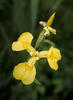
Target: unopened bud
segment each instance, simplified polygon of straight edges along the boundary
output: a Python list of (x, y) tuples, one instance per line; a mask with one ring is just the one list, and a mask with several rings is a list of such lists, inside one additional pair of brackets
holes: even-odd
[(44, 27), (46, 26), (46, 22), (42, 21), (41, 21), (38, 23)]
[(54, 34), (56, 34), (56, 30), (50, 27), (48, 27), (48, 30)]
[(45, 32), (44, 34), (47, 38), (50, 34), (49, 30), (48, 32)]

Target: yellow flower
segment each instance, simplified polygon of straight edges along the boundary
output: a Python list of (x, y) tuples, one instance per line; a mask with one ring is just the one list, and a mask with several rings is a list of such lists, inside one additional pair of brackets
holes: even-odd
[[(36, 74), (36, 70), (35, 65), (36, 61), (40, 59), (41, 58), (47, 58), (47, 60), (49, 64), (49, 65), (52, 69), (56, 70), (58, 69), (58, 65), (57, 63), (61, 58), (60, 50), (56, 48), (52, 47), (48, 50), (46, 51), (36, 51), (36, 50), (39, 46), (41, 42), (44, 42), (45, 37), (50, 35), (50, 33), (56, 34), (56, 30), (51, 27), (52, 24), (55, 16), (55, 11), (50, 18), (49, 18), (47, 22), (41, 21), (40, 23), (43, 27), (43, 29), (40, 34), (38, 38), (34, 49), (31, 44), (33, 39), (33, 35), (29, 32), (25, 32), (21, 34), (17, 40), (18, 41), (14, 41), (12, 44), (12, 50), (14, 51), (18, 51), (27, 50), (31, 56), (31, 58), (27, 61), (29, 62), (24, 62), (20, 63), (14, 67), (13, 73), (13, 77), (18, 80), (20, 80), (23, 84), (28, 85), (33, 83), (35, 79)], [(52, 43), (47, 40), (50, 44), (54, 44)]]
[(47, 59), (48, 59), (48, 62), (51, 68), (55, 70), (59, 69), (58, 68), (57, 60), (58, 62), (61, 58), (60, 50), (56, 48), (51, 47), (51, 49), (50, 47), (48, 54), (49, 52), (49, 55)]
[(24, 83), (22, 84), (28, 85), (32, 83), (33, 83), (34, 80), (36, 75), (36, 70), (34, 65), (36, 61), (37, 59), (38, 61), (38, 57), (33, 57), (31, 58), (30, 58), (28, 62), (24, 62), (19, 64), (15, 66), (13, 73), (14, 78), (18, 80), (20, 80)]
[(31, 45), (32, 40), (33, 38), (32, 34), (28, 32), (24, 32), (23, 34), (22, 32), (22, 36), (21, 34), (17, 41), (13, 42), (12, 45), (12, 50), (15, 51), (19, 51), (26, 50), (31, 54), (29, 55), (33, 55), (37, 52), (36, 51)]
[(40, 58), (46, 57), (51, 68), (55, 70), (59, 69), (58, 68), (57, 60), (58, 62), (61, 58), (60, 50), (56, 48), (52, 47), (47, 51), (43, 51), (39, 52), (37, 56)]

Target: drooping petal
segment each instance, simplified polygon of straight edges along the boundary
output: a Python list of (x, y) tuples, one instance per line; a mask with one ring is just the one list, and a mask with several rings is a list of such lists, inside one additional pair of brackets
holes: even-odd
[(17, 42), (13, 42), (12, 45), (12, 50), (15, 51), (20, 51), (25, 49), (22, 43), (18, 41)]
[(49, 66), (53, 69), (56, 70), (58, 69), (58, 65), (56, 60), (52, 60), (48, 59)]
[(49, 58), (52, 59), (60, 60), (61, 58), (60, 50), (56, 48), (52, 47), (50, 48), (48, 54), (49, 52)]
[(57, 61), (61, 59), (61, 57), (60, 50), (56, 48), (52, 47), (51, 47), (48, 52), (48, 56), (47, 59), (49, 64), (52, 69), (57, 70), (58, 68), (58, 66)]
[(31, 33), (27, 32), (23, 32), (25, 33), (22, 33), (18, 39), (18, 41), (29, 44), (30, 45), (32, 41), (33, 37)]
[(22, 77), (22, 81), (25, 85), (29, 85), (29, 84), (33, 83), (34, 80), (36, 75), (36, 70), (34, 66), (33, 66), (28, 70), (26, 71), (24, 76)]
[(25, 63), (21, 63), (16, 66), (15, 67), (13, 73), (14, 78), (18, 79), (16, 80), (21, 80), (23, 83), (27, 85), (32, 83), (34, 81), (36, 74), (36, 70), (34, 65), (29, 65), (28, 62), (23, 62)]
[(18, 80), (22, 80), (21, 79), (23, 76), (25, 72), (25, 63), (18, 63), (20, 64), (16, 65), (13, 71), (13, 77)]
[(49, 19), (47, 23), (48, 26), (51, 26), (53, 22), (55, 15), (56, 12), (55, 11)]
[(30, 54), (34, 55), (36, 52), (36, 51), (31, 45), (32, 40), (33, 38), (32, 34), (28, 32), (25, 32), (21, 34), (17, 41), (13, 42), (12, 45), (12, 50), (17, 51), (27, 50)]

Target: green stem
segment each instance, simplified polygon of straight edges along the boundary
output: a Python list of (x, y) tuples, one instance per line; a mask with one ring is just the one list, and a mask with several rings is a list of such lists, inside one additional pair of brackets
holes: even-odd
[(54, 47), (55, 47), (55, 45), (52, 41), (45, 39), (44, 42), (49, 44)]
[(39, 49), (38, 48), (41, 43), (43, 43), (43, 42), (45, 38), (44, 33), (44, 29), (40, 34), (37, 40), (35, 45), (35, 49)]

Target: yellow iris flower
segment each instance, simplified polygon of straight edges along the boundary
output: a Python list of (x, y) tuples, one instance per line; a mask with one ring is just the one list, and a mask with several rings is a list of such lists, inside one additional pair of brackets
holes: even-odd
[[(39, 52), (34, 49), (36, 48), (33, 48), (31, 44), (33, 39), (33, 38), (32, 34), (28, 32), (23, 32), (25, 33), (22, 33), (18, 39), (16, 40), (18, 41), (13, 42), (12, 45), (12, 50), (14, 51), (18, 51), (27, 50), (31, 56), (31, 58), (27, 61), (29, 62), (18, 63), (20, 64), (16, 65), (13, 71), (13, 74), (14, 78), (18, 79), (16, 80), (20, 80), (24, 83), (23, 84), (27, 85), (31, 84), (34, 80), (36, 75), (36, 69), (34, 64), (37, 63), (35, 62), (41, 58), (45, 58), (43, 57), (47, 58), (49, 65), (52, 69), (56, 70), (58, 69), (58, 65), (57, 63), (61, 58), (60, 50), (56, 48), (52, 47), (47, 51), (41, 51)], [(53, 21), (55, 14), (54, 12), (52, 15), (46, 23), (44, 22), (39, 23), (42, 24), (44, 27), (45, 32), (44, 30), (44, 32), (45, 36), (50, 35), (50, 31), (51, 32), (54, 34), (56, 34), (56, 30), (50, 27)]]
[(58, 68), (58, 64), (57, 63), (61, 58), (60, 50), (56, 48), (52, 47), (47, 51), (43, 51), (39, 52), (37, 56), (40, 58), (45, 58), (43, 57), (47, 58), (49, 64), (52, 69), (57, 70)]
[(12, 50), (16, 51), (27, 50), (30, 54), (32, 56), (29, 60), (28, 62), (24, 62), (19, 64), (15, 66), (13, 73), (14, 78), (18, 79), (16, 80), (21, 80), (25, 85), (29, 85), (30, 84), (34, 81), (36, 74), (36, 70), (34, 65), (37, 59), (38, 60), (40, 58), (46, 57), (51, 68), (55, 70), (59, 69), (58, 68), (58, 66), (57, 61), (61, 59), (61, 55), (59, 50), (56, 48), (51, 47), (48, 51), (43, 51), (39, 52), (34, 49), (31, 45), (31, 44), (33, 37), (31, 33), (27, 32), (24, 33), (20, 36), (16, 42), (13, 42), (12, 46)]
[(32, 40), (33, 38), (32, 34), (28, 32), (25, 32), (21, 34), (17, 41), (13, 42), (12, 45), (12, 50), (15, 51), (27, 50), (30, 54), (31, 56), (35, 54), (36, 52), (36, 51), (31, 45)]
[(47, 58), (48, 60), (48, 62), (51, 68), (55, 70), (59, 69), (58, 68), (57, 60), (58, 62), (61, 58), (60, 50), (56, 48), (51, 47), (48, 52), (49, 53), (49, 57)]
[(34, 65), (36, 61), (37, 59), (38, 61), (38, 57), (34, 57), (30, 58), (28, 62), (19, 63), (19, 64), (15, 66), (13, 73), (14, 78), (18, 80), (20, 80), (24, 83), (23, 84), (27, 85), (31, 84), (34, 80), (36, 75), (36, 70)]

